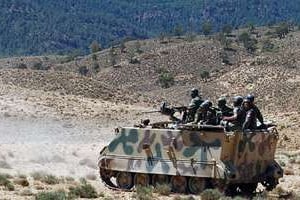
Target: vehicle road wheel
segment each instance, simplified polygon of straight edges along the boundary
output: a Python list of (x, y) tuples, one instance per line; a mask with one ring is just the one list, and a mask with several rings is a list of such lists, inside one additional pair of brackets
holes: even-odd
[(190, 177), (188, 181), (188, 186), (189, 192), (191, 192), (193, 194), (198, 194), (202, 192), (205, 188), (206, 187), (206, 183), (205, 179), (196, 177)]
[(119, 172), (116, 177), (116, 182), (118, 187), (122, 189), (131, 189), (133, 186), (133, 175), (131, 173), (125, 172)]
[(186, 191), (187, 185), (187, 181), (186, 177), (180, 176), (172, 176), (171, 181), (171, 183), (172, 191), (178, 193), (185, 193)]
[(166, 175), (165, 175), (156, 174), (152, 175), (152, 183), (155, 187), (155, 185), (159, 185), (168, 184), (169, 182), (169, 177)]
[(258, 183), (243, 183), (245, 184), (241, 184), (239, 185), (239, 189), (240, 189), (242, 193), (247, 194), (253, 194), (256, 190)]
[(275, 188), (278, 183), (278, 180), (273, 178), (268, 178), (268, 179), (262, 182), (262, 184), (266, 189), (267, 191), (271, 191)]
[(145, 174), (142, 174), (136, 173), (134, 177), (134, 185), (136, 186), (140, 185), (138, 186), (148, 186), (150, 183), (150, 179), (149, 175)]

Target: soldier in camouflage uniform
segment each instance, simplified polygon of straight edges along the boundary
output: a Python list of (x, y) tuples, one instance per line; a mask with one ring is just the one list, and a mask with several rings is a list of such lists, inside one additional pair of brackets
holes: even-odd
[(222, 97), (217, 100), (218, 108), (217, 107), (218, 111), (220, 111), (222, 116), (232, 116), (233, 114), (233, 109), (227, 106), (226, 103), (227, 103), (225, 98), (223, 97)]
[(233, 112), (233, 116), (225, 116), (221, 119), (223, 120), (221, 124), (224, 125), (231, 130), (241, 130), (244, 122), (245, 121), (246, 113), (244, 109), (242, 108), (243, 98), (244, 97), (238, 96), (237, 96), (233, 98), (233, 105), (234, 107)]
[(187, 122), (193, 122), (195, 120), (195, 116), (197, 112), (198, 109), (203, 102), (203, 101), (199, 95), (199, 91), (197, 89), (193, 88), (191, 91), (191, 96), (192, 98), (190, 104), (188, 105), (187, 114)]
[(207, 125), (217, 125), (218, 122), (217, 117), (216, 110), (212, 108), (212, 104), (209, 100), (205, 100), (200, 106), (197, 112), (197, 114), (196, 118), (195, 123), (199, 123)]
[(254, 100), (254, 96), (250, 94), (249, 93), (246, 97), (246, 99), (250, 102), (251, 106), (254, 111), (256, 115), (256, 117), (260, 123), (261, 124), (260, 127), (263, 128), (265, 127), (264, 120), (262, 115), (258, 107), (255, 105)]
[(246, 117), (242, 127), (243, 132), (244, 131), (248, 129), (251, 130), (255, 130), (257, 127), (257, 114), (251, 102), (248, 98), (245, 98), (243, 104), (243, 108), (246, 112)]

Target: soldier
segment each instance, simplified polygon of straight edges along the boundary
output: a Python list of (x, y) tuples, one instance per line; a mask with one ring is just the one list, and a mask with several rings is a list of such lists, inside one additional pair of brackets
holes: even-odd
[(255, 130), (257, 127), (257, 119), (256, 112), (252, 105), (251, 100), (250, 102), (249, 98), (245, 98), (243, 103), (243, 107), (246, 112), (246, 117), (242, 127), (243, 132), (244, 131), (248, 129), (253, 130)]
[[(233, 108), (234, 106), (233, 112), (233, 116), (225, 116), (222, 118), (223, 122), (229, 122), (230, 123), (226, 123), (226, 127), (229, 128), (231, 129), (229, 130), (242, 130), (242, 127), (245, 120), (246, 114), (245, 110), (242, 108), (243, 98), (244, 97), (238, 96), (237, 96), (233, 98)], [(223, 124), (225, 123), (221, 123)]]
[(246, 97), (246, 99), (248, 99), (251, 105), (251, 106), (255, 112), (256, 114), (256, 116), (258, 120), (261, 124), (260, 127), (263, 128), (265, 127), (264, 120), (262, 115), (258, 107), (255, 105), (254, 100), (254, 96), (250, 94), (249, 93)]
[(216, 110), (212, 108), (212, 104), (209, 100), (205, 100), (200, 106), (197, 112), (197, 116), (195, 121), (196, 123), (200, 122), (201, 124), (212, 125), (217, 125), (218, 121), (217, 119)]
[(223, 97), (222, 97), (217, 100), (218, 106), (218, 108), (217, 108), (221, 113), (222, 116), (232, 116), (233, 114), (233, 109), (227, 106), (226, 103), (227, 103), (225, 98)]
[(195, 116), (197, 112), (198, 109), (203, 102), (203, 101), (199, 95), (199, 91), (197, 89), (193, 88), (191, 91), (191, 96), (192, 98), (190, 104), (188, 105), (187, 112), (187, 117), (188, 117), (187, 121), (190, 122), (194, 121), (195, 120)]

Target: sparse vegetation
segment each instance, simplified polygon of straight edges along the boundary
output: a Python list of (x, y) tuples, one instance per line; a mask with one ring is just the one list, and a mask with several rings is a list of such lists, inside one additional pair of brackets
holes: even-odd
[(184, 33), (184, 31), (182, 25), (178, 25), (174, 27), (174, 31), (173, 31), (175, 36), (179, 37), (183, 35)]
[(201, 69), (200, 74), (201, 79), (206, 80), (210, 77), (210, 73), (206, 70), (202, 70)]
[(174, 83), (174, 77), (171, 73), (167, 72), (162, 72), (159, 76), (159, 82), (162, 88), (168, 88), (174, 85), (175, 81)]
[(270, 39), (266, 39), (262, 41), (262, 51), (267, 52), (272, 52), (274, 50), (275, 46)]
[(32, 67), (33, 70), (48, 70), (48, 66), (47, 68), (45, 65), (44, 66), (42, 62), (35, 62)]
[(280, 39), (283, 39), (289, 32), (289, 24), (285, 22), (283, 22), (279, 24), (278, 25), (275, 29), (275, 32)]
[(101, 46), (98, 42), (94, 40), (91, 44), (90, 47), (90, 51), (91, 53), (95, 53), (101, 50)]
[(217, 200), (221, 198), (222, 196), (222, 194), (216, 189), (207, 189), (203, 191), (200, 196), (201, 196), (201, 200)]
[(154, 188), (150, 187), (137, 186), (136, 189), (136, 193), (134, 194), (133, 195), (134, 198), (138, 200), (152, 200), (153, 198), (153, 189)]
[(87, 76), (87, 75), (89, 71), (87, 67), (85, 66), (80, 66), (78, 70), (79, 74), (84, 75), (82, 76)]
[(204, 23), (203, 21), (202, 28), (202, 33), (206, 36), (208, 36), (212, 31), (212, 26), (211, 22), (207, 21), (205, 21)]
[(19, 69), (27, 69), (27, 65), (24, 63), (20, 63), (18, 64), (17, 64), (16, 68)]
[(192, 196), (184, 197), (178, 195), (174, 197), (173, 200), (194, 200), (196, 199)]
[(0, 174), (0, 186), (4, 186), (7, 190), (12, 191), (14, 190), (14, 186), (10, 180), (9, 180), (7, 175), (5, 174)]
[(233, 28), (232, 27), (230, 24), (225, 24), (222, 28), (222, 32), (226, 34), (227, 35), (229, 35), (232, 31)]
[(79, 198), (77, 197), (84, 198), (97, 198), (98, 196), (98, 195), (95, 188), (90, 184), (86, 182), (82, 182), (80, 186), (72, 187), (69, 188), (70, 192), (69, 193), (69, 197), (72, 198)]
[(35, 172), (30, 175), (35, 179), (33, 180), (35, 180), (43, 182), (47, 184), (54, 185), (54, 184), (58, 184), (60, 182), (59, 178), (56, 177), (56, 176), (48, 174), (44, 172)]
[(239, 35), (239, 41), (242, 42), (246, 50), (250, 53), (254, 53), (257, 47), (256, 48), (257, 40), (253, 38), (252, 39), (249, 33), (245, 32), (243, 32), (243, 33)]
[(114, 48), (112, 48), (114, 47), (110, 48), (109, 53), (109, 57), (110, 65), (113, 66), (117, 63), (117, 62), (116, 58), (117, 60), (116, 56), (117, 56)]
[(155, 193), (159, 193), (158, 194), (167, 196), (171, 194), (171, 189), (170, 185), (166, 184), (159, 184), (155, 186), (154, 191)]
[(65, 192), (61, 191), (57, 191), (53, 192), (42, 192), (38, 193), (35, 197), (35, 200), (66, 200), (67, 198), (67, 196)]

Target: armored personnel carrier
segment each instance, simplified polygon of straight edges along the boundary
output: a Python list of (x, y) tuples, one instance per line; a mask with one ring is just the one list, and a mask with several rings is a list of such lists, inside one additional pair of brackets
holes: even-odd
[(235, 131), (227, 131), (223, 126), (219, 126), (191, 124), (181, 124), (177, 122), (168, 122), (151, 123), (149, 121), (136, 127), (125, 127), (120, 129), (116, 129), (117, 135), (110, 143), (101, 150), (98, 164), (102, 181), (110, 188), (125, 190), (129, 190), (138, 185), (144, 186), (162, 184), (169, 184), (173, 192), (197, 194), (207, 188), (216, 188), (229, 194), (238, 191), (245, 193), (254, 193), (259, 182), (268, 190), (272, 190), (278, 183), (278, 179), (283, 176), (283, 170), (274, 159), (278, 134), (275, 126), (253, 131), (248, 130), (243, 132)]

